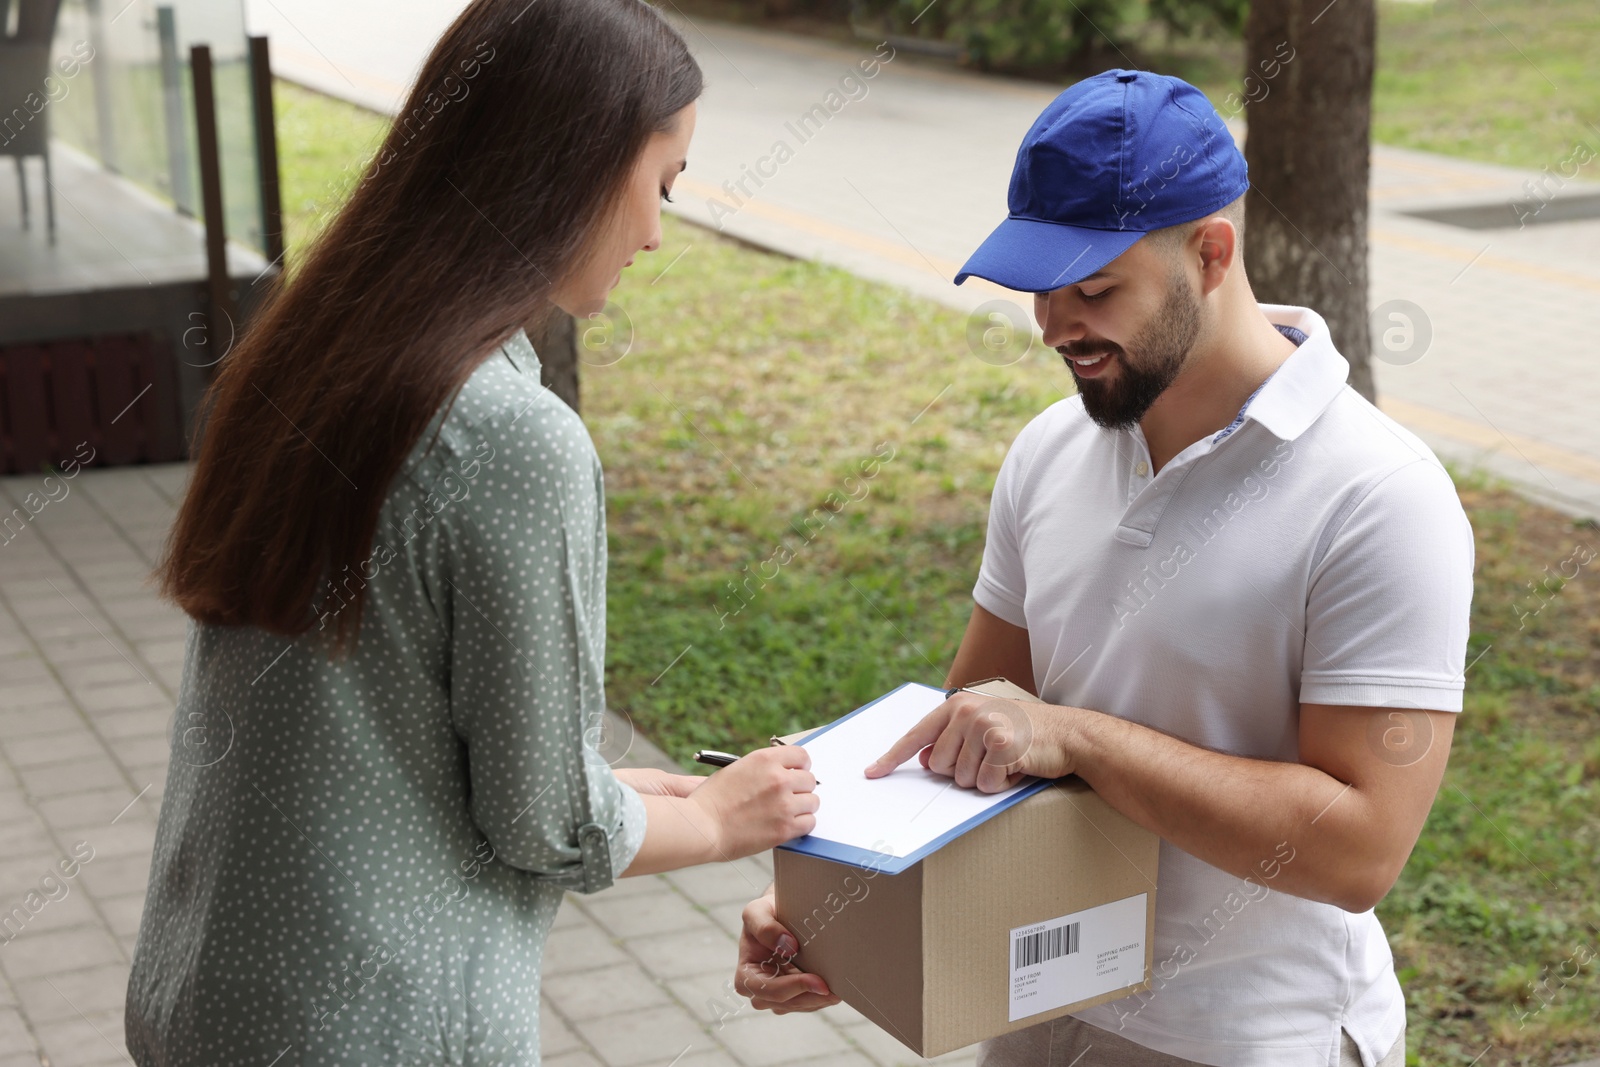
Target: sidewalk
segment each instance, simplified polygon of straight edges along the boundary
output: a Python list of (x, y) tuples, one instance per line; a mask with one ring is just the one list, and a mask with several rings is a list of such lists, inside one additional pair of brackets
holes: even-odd
[[(1021, 136), (1057, 90), (1038, 84), (934, 69), (903, 53), (833, 100), (845, 102), (819, 124), (796, 125), (873, 52), (873, 41), (852, 49), (812, 40), (675, 16), (708, 78), (688, 163), (673, 210), (691, 220), (776, 251), (835, 264), (866, 278), (889, 282), (967, 312), (996, 298), (1012, 302), (1031, 322), (1031, 308), (1014, 294), (976, 278), (957, 288), (948, 280), (1004, 214), (1008, 177)], [(1593, 339), (1600, 328), (1600, 219), (1554, 222), (1559, 210), (1546, 206), (1528, 227), (1475, 230), (1414, 217), (1409, 211), (1483, 204), (1507, 217), (1539, 174), (1377, 145), (1372, 151), (1370, 307), (1406, 301), (1419, 337), (1432, 334), (1397, 363), (1375, 362), (1381, 405), (1449, 461), (1501, 475), (1531, 496), (1574, 513), (1600, 517), (1600, 379), (1591, 372)], [(283, 77), (392, 113), (433, 41), (462, 5), (401, 0), (383, 20), (363, 18), (369, 4), (351, 0), (336, 11), (310, 0), (250, 0), (253, 31), (271, 35), (275, 67)], [(1573, 180), (1554, 193), (1562, 199), (1593, 196), (1600, 183)], [(1551, 145), (1552, 171), (1572, 146)], [(668, 265), (645, 259), (633, 269), (657, 273)], [(676, 269), (693, 269), (692, 248)], [(793, 156), (777, 163), (780, 140)], [(1378, 334), (1397, 322), (1381, 314)]]
[[(15, 940), (0, 944), (0, 1067), (94, 1067), (130, 1063), (123, 1047), (122, 1005), (142, 906), (169, 748), (169, 732), (182, 665), (184, 618), (143, 586), (184, 486), (185, 464), (82, 472), (0, 551), (0, 851), (0, 914), (25, 905), (32, 891), (37, 909)], [(543, 995), (543, 1050), (547, 1067), (622, 1067), (675, 1063), (682, 1067), (876, 1067), (924, 1062), (844, 1004), (814, 1015), (757, 1013), (731, 987), (741, 909), (771, 881), (770, 854), (733, 863), (626, 880), (590, 897), (569, 894), (549, 943)], [(618, 720), (605, 751), (622, 765), (671, 765), (664, 755)], [(0, 478), (0, 513), (8, 513), (40, 485), (38, 477)], [(80, 841), (94, 850), (75, 878), (40, 884)], [(936, 1061), (971, 1065), (974, 1050)]]

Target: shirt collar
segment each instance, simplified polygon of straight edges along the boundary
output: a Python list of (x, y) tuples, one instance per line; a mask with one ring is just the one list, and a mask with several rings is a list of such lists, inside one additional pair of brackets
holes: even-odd
[[(1274, 326), (1290, 326), (1306, 337), (1255, 393), (1228, 429), (1235, 430), (1245, 421), (1255, 420), (1281, 440), (1294, 440), (1312, 424), (1344, 388), (1349, 366), (1333, 346), (1326, 322), (1312, 310), (1295, 306), (1260, 304), (1261, 311)], [(1148, 547), (1166, 509), (1197, 460), (1215, 449), (1228, 432), (1202, 438), (1179, 453), (1149, 482), (1142, 481), (1147, 471), (1143, 460), (1135, 471), (1140, 480), (1127, 482), (1128, 505), (1114, 535), (1117, 540), (1139, 547)], [(1128, 430), (1148, 453), (1140, 425), (1136, 423)]]
[(1312, 309), (1290, 305), (1258, 304), (1270, 323), (1294, 327), (1307, 337), (1266, 382), (1241, 413), (1245, 420), (1256, 420), (1280, 440), (1294, 440), (1313, 423), (1344, 388), (1349, 375), (1349, 364), (1334, 346), (1329, 329), (1324, 319)]
[(520, 329), (503, 343), (500, 349), (507, 359), (520, 373), (539, 378), (541, 373), (541, 362), (524, 329)]

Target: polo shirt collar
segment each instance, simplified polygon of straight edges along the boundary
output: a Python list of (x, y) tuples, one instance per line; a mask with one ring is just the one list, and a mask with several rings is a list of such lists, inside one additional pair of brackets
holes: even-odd
[(1242, 412), (1244, 419), (1258, 422), (1280, 440), (1294, 440), (1310, 426), (1344, 388), (1349, 376), (1349, 364), (1333, 345), (1330, 331), (1324, 319), (1312, 309), (1289, 305), (1259, 304), (1260, 309), (1273, 324), (1295, 327), (1307, 337), (1266, 382)]
[[(1139, 425), (1113, 433), (1127, 496), (1126, 507), (1114, 535), (1117, 540), (1141, 548), (1149, 546), (1168, 505), (1201, 458), (1239, 438), (1244, 422), (1255, 421), (1280, 440), (1293, 440), (1313, 424), (1345, 386), (1350, 368), (1333, 345), (1327, 323), (1314, 311), (1298, 306), (1258, 304), (1270, 323), (1297, 328), (1306, 337), (1247, 402), (1229, 432), (1202, 438), (1184, 449), (1148, 481), (1133, 481), (1147, 476), (1148, 448)], [(1135, 453), (1144, 456), (1132, 471), (1121, 446), (1125, 434), (1135, 442)]]

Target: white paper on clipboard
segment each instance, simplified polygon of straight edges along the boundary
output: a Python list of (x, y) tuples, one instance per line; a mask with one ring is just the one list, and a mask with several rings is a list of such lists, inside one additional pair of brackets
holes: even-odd
[(945, 691), (911, 682), (801, 742), (810, 755), (820, 803), (814, 831), (796, 842), (824, 841), (894, 857), (906, 857), (930, 847), (1005, 807), (1039, 780), (1028, 777), (1004, 792), (988, 793), (956, 785), (952, 778), (925, 770), (915, 754), (890, 774), (872, 780), (864, 777), (864, 768), (883, 754), (912, 727), (945, 700)]

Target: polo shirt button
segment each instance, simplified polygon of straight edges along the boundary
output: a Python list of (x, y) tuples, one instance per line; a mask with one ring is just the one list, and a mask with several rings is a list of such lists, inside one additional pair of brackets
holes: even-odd
[(1141, 461), (1136, 465), (1135, 472), (1138, 477), (1143, 477), (1147, 475), (1149, 471), (1149, 466), (1145, 461)]

